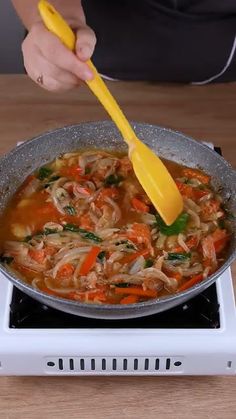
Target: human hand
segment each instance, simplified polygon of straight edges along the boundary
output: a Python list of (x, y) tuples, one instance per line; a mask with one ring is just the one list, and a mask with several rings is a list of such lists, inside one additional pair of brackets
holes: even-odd
[(94, 32), (86, 25), (80, 27), (76, 33), (76, 43), (75, 52), (70, 51), (58, 38), (47, 30), (42, 22), (37, 22), (31, 28), (27, 36), (23, 42), (22, 47), (25, 68), (31, 79), (39, 84), (47, 90), (56, 92), (68, 90), (80, 85), (82, 81), (91, 80), (94, 74), (85, 62), (92, 56), (96, 42), (96, 38)]

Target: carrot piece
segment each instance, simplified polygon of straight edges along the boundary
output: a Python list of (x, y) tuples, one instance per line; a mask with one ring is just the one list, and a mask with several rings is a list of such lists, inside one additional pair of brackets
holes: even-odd
[(209, 189), (204, 190), (196, 188), (194, 190), (194, 195), (196, 200), (197, 198), (197, 200), (207, 195), (211, 192)]
[(199, 274), (194, 276), (182, 285), (176, 290), (180, 292), (192, 287), (193, 286), (198, 283), (202, 281), (203, 279), (203, 275), (201, 274)]
[(149, 212), (149, 207), (145, 203), (138, 199), (139, 198), (134, 197), (133, 199), (132, 197), (131, 203), (134, 209), (141, 212)]
[(182, 195), (188, 198), (194, 198), (194, 188), (191, 186), (184, 183), (180, 182), (176, 180), (176, 184), (181, 194)]
[(134, 223), (132, 226), (131, 230), (127, 235), (129, 239), (137, 243), (143, 243), (147, 245), (149, 245), (151, 242), (151, 236), (150, 229), (146, 224), (140, 223)]
[(132, 262), (138, 258), (138, 257), (143, 256), (145, 257), (149, 255), (150, 251), (148, 249), (144, 249), (137, 252), (133, 253), (131, 253), (127, 255), (122, 258), (122, 262), (123, 264)]
[(131, 304), (135, 303), (139, 301), (139, 297), (136, 295), (133, 294), (129, 295), (125, 297), (120, 300), (120, 304)]
[(157, 297), (157, 291), (153, 290), (143, 290), (142, 288), (136, 287), (130, 287), (124, 288), (120, 287), (116, 287), (115, 290), (115, 294), (123, 295), (124, 294), (141, 296), (145, 297), (149, 297), (153, 298)]
[(60, 268), (57, 273), (57, 278), (61, 278), (60, 279), (69, 277), (73, 274), (75, 269), (73, 265), (69, 263), (67, 263), (60, 267)]
[(66, 177), (72, 178), (77, 180), (81, 179), (81, 177), (82, 169), (78, 166), (77, 165), (75, 166), (76, 165), (67, 167), (66, 166), (61, 168), (60, 171), (60, 175)]
[(225, 247), (229, 240), (230, 235), (226, 237), (221, 239), (215, 242), (214, 243), (215, 250), (217, 254), (221, 252)]
[(96, 246), (93, 246), (86, 256), (81, 266), (80, 271), (80, 275), (87, 275), (89, 272), (94, 266), (96, 262), (96, 259), (101, 250), (100, 247)]
[(210, 180), (210, 176), (204, 173), (197, 169), (189, 168), (184, 168), (183, 171), (183, 175), (186, 177), (191, 179), (192, 178), (198, 179), (201, 183), (205, 184), (209, 184)]
[(89, 214), (85, 214), (81, 216), (79, 220), (80, 226), (80, 227), (85, 229), (88, 230), (92, 230), (94, 226), (94, 223), (93, 223)]
[(220, 253), (224, 248), (228, 242), (230, 237), (230, 235), (226, 230), (216, 229), (211, 235), (213, 240), (216, 253)]
[(45, 253), (44, 249), (42, 249), (38, 250), (33, 248), (29, 250), (29, 256), (38, 263), (41, 264), (44, 262), (45, 258)]

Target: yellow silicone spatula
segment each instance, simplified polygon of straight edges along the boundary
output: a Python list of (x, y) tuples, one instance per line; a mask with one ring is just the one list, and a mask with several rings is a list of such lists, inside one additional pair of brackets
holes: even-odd
[[(102, 104), (120, 131), (125, 141), (129, 147), (129, 155), (136, 175), (140, 183), (160, 215), (167, 225), (171, 225), (176, 219), (183, 209), (183, 201), (180, 193), (174, 181), (166, 168), (162, 162), (154, 152), (138, 139), (134, 131), (115, 100), (99, 75), (93, 63), (89, 60), (87, 63), (94, 73), (94, 78), (86, 83)], [(70, 50), (74, 50), (76, 41), (74, 33), (62, 17), (51, 4), (44, 0), (40, 0), (38, 6), (39, 11), (43, 21), (48, 30), (60, 38), (60, 39)]]

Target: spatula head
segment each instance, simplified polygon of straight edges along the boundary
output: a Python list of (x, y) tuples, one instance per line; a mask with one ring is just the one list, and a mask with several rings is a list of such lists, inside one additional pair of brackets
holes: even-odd
[(183, 199), (173, 179), (163, 163), (155, 153), (143, 143), (136, 138), (133, 145), (130, 146), (130, 158), (132, 162), (135, 173), (140, 183), (160, 215), (167, 225), (171, 225), (183, 210)]

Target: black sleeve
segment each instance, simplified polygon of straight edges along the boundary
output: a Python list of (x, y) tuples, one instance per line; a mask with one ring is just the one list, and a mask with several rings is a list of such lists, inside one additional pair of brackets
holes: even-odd
[[(221, 82), (236, 80), (236, 55), (233, 51), (236, 47), (236, 3), (229, 0), (224, 0), (222, 8), (222, 0), (189, 1), (183, 0), (178, 2), (170, 0), (161, 1), (149, 0), (144, 1), (122, 0), (111, 1), (107, 0), (84, 0), (83, 4), (88, 24), (94, 29), (98, 40), (93, 59), (100, 73), (116, 79), (127, 80), (137, 80), (173, 82), (197, 82), (206, 81)], [(226, 5), (231, 6), (227, 10)], [(174, 7), (177, 3), (178, 7)]]

